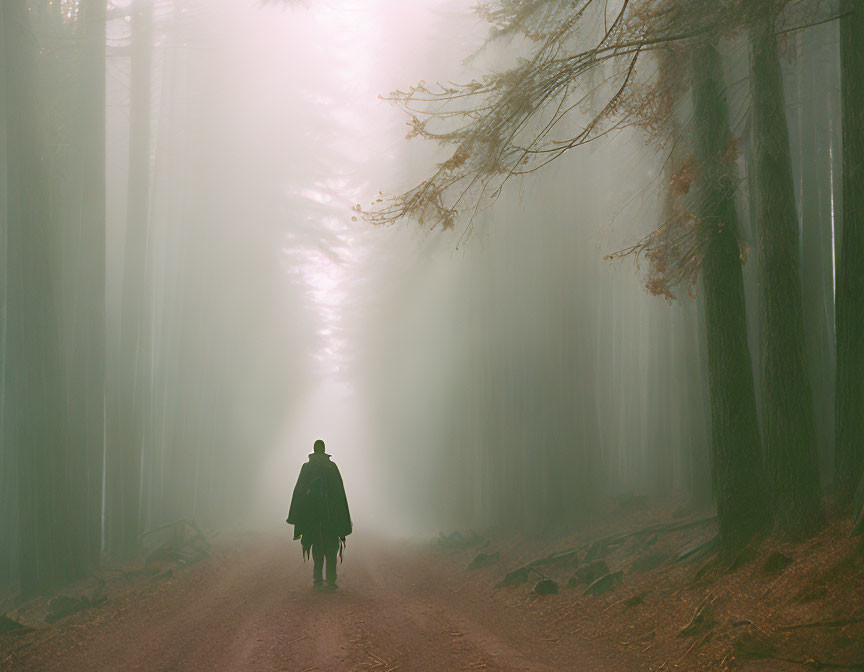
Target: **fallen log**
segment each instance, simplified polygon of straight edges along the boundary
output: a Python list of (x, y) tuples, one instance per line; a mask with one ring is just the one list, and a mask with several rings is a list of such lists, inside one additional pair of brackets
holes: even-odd
[(597, 540), (592, 543), (584, 545), (578, 549), (589, 547), (589, 554), (585, 557), (584, 562), (590, 561), (590, 549), (594, 547), (598, 548), (618, 545), (627, 539), (637, 536), (647, 535), (652, 534), (656, 535), (669, 533), (708, 524), (716, 520), (716, 515), (689, 521), (684, 521), (672, 523), (663, 523), (655, 524), (633, 531), (622, 533), (617, 533)]
[[(528, 580), (526, 572), (535, 567), (559, 563), (567, 559), (578, 559), (578, 554), (587, 549), (586, 555), (581, 562), (586, 563), (592, 562), (604, 556), (599, 555), (604, 548), (607, 552), (610, 546), (618, 545), (627, 539), (637, 536), (665, 534), (707, 524), (716, 520), (716, 515), (688, 521), (654, 524), (634, 531), (623, 533), (618, 533), (575, 547), (552, 553), (537, 559), (509, 572), (496, 587), (502, 587), (512, 585), (520, 585)], [(524, 580), (514, 583), (523, 576)]]

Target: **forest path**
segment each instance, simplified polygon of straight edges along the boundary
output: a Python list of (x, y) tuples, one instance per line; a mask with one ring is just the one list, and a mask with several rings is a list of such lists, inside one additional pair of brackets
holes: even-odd
[(579, 641), (577, 632), (565, 640), (544, 634), (545, 626), (523, 610), (504, 608), (470, 580), (466, 572), (426, 547), (352, 536), (340, 572), (338, 593), (320, 593), (311, 591), (311, 563), (303, 563), (298, 545), (285, 538), (249, 539), (239, 548), (221, 552), (177, 577), (157, 581), (136, 592), (70, 618), (51, 636), (7, 658), (0, 667), (9, 671), (28, 670), (73, 672), (120, 671), (209, 671), (273, 670), (288, 672), (369, 672), (481, 671), (486, 672), (621, 671), (639, 668), (625, 663), (617, 652), (603, 651), (599, 642)]

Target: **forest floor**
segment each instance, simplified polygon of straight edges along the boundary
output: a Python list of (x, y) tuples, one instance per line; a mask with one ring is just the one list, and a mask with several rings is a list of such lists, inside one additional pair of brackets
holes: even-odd
[[(605, 510), (594, 528), (543, 542), (506, 535), (447, 535), (434, 544), (410, 544), (359, 535), (351, 538), (340, 574), (340, 591), (331, 594), (311, 591), (311, 568), (288, 537), (240, 536), (216, 544), (210, 557), (190, 566), (113, 580), (103, 588), (106, 600), (48, 626), (44, 621), (48, 599), (6, 613), (29, 627), (0, 635), (0, 670), (45, 672), (281, 670), (287, 672), (561, 671), (612, 672), (679, 670), (745, 670), (864, 669), (864, 556), (846, 521), (835, 521), (816, 538), (801, 543), (769, 537), (731, 562), (707, 552), (678, 558), (713, 536), (712, 520), (639, 500)], [(536, 566), (521, 585), (496, 587), (508, 573), (532, 562)], [(588, 575), (567, 584), (574, 573), (598, 574), (600, 594), (586, 594)], [(559, 593), (542, 596), (533, 591), (544, 576), (557, 582)], [(487, 566), (468, 570), (471, 562)]]
[[(550, 542), (538, 542), (507, 535), (459, 550), (452, 538), (443, 537), (438, 544), (466, 565), (490, 563), (483, 568), (467, 571), (500, 608), (519, 609), (548, 638), (571, 650), (573, 661), (579, 660), (579, 646), (573, 635), (627, 655), (598, 664), (596, 669), (627, 669), (634, 660), (639, 670), (772, 670), (841, 669), (864, 670), (864, 543), (851, 537), (851, 520), (835, 519), (814, 539), (796, 541), (772, 535), (729, 557), (711, 549), (717, 523), (708, 512), (687, 511), (674, 503), (630, 498), (597, 513), (595, 526)], [(560, 592), (545, 597), (536, 593), (540, 581), (547, 577), (556, 582)], [(525, 578), (513, 570), (533, 565), (525, 584), (501, 586), (507, 576), (515, 584)]]

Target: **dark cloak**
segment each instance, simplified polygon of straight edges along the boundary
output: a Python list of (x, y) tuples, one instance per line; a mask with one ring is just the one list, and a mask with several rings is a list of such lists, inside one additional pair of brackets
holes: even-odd
[(330, 455), (323, 453), (314, 453), (309, 455), (309, 461), (303, 464), (293, 494), (287, 522), (294, 525), (294, 539), (300, 539), (305, 554), (313, 544), (322, 544), (326, 538), (338, 537), (342, 542), (352, 531), (352, 524), (343, 482), (337, 465), (330, 460)]

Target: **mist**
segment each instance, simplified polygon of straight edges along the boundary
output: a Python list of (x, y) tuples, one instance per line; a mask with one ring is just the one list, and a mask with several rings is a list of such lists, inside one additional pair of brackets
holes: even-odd
[[(509, 586), (512, 571), (573, 587), (540, 561), (577, 554), (569, 574), (603, 559), (607, 581), (668, 531), (678, 534), (657, 566), (714, 557), (725, 568), (749, 548), (758, 556), (817, 538), (844, 539), (862, 527), (862, 418), (860, 264), (860, 80), (860, 8), (853, 2), (772, 2), (769, 19), (745, 3), (578, 3), (447, 0), (107, 0), (15, 0), (0, 7), (0, 251), (2, 304), (0, 426), (0, 590), (4, 613), (51, 615), (50, 597), (100, 580), (86, 607), (98, 604), (111, 571), (127, 577), (175, 576), (231, 576), (239, 564), (295, 568), (309, 547), (289, 512), (318, 439), (337, 465), (351, 511), (345, 575), (380, 580), (369, 567), (379, 561), (401, 580), (472, 596)], [(348, 658), (299, 658), (283, 669), (342, 669)], [(489, 571), (453, 584), (446, 563)], [(648, 530), (656, 537), (648, 545), (612, 547)], [(416, 570), (431, 539), (438, 557)], [(624, 656), (595, 669), (632, 669)], [(227, 669), (259, 669), (246, 658)], [(190, 560), (184, 530), (195, 530)]]

